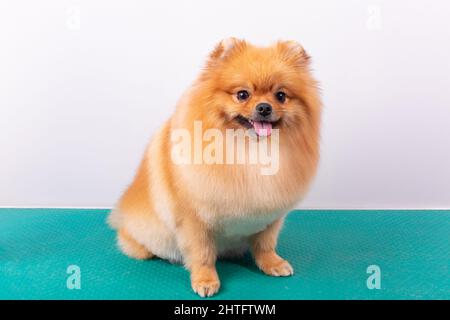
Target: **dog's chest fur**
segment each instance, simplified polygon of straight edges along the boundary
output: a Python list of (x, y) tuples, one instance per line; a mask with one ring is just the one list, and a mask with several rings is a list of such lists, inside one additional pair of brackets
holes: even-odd
[(229, 216), (220, 218), (213, 221), (209, 220), (209, 223), (212, 223), (215, 234), (216, 243), (219, 256), (224, 257), (228, 256), (230, 257), (242, 255), (248, 248), (250, 243), (249, 241), (249, 237), (264, 230), (276, 220), (282, 217), (282, 214), (278, 213), (262, 214), (249, 214), (241, 216)]
[(281, 216), (279, 213), (271, 213), (273, 214), (256, 215), (252, 215), (238, 218), (234, 217), (226, 218), (219, 222), (220, 233), (226, 237), (230, 237), (249, 236), (259, 232), (265, 229), (272, 223)]
[(265, 229), (276, 220), (282, 217), (283, 215), (282, 211), (266, 212), (246, 212), (235, 209), (234, 211), (220, 212), (215, 211), (215, 214), (211, 214), (211, 208), (199, 211), (200, 218), (220, 237), (226, 239), (247, 237), (257, 233)]

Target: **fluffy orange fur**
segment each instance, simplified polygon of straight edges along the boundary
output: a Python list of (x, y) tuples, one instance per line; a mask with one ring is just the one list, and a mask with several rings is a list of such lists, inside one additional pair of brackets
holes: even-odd
[[(245, 41), (232, 38), (222, 41), (211, 53), (204, 69), (180, 101), (174, 114), (157, 132), (150, 143), (132, 184), (127, 189), (110, 215), (110, 224), (118, 230), (118, 244), (124, 253), (133, 258), (146, 259), (156, 256), (173, 261), (183, 262), (190, 272), (192, 289), (202, 297), (214, 295), (221, 285), (215, 267), (216, 259), (221, 256), (241, 253), (249, 247), (259, 268), (266, 274), (274, 276), (287, 276), (293, 274), (293, 267), (276, 253), (276, 243), (285, 216), (304, 195), (316, 171), (319, 155), (319, 134), (321, 105), (316, 82), (310, 74), (310, 58), (298, 43), (290, 41), (281, 41), (269, 47), (256, 47)], [(191, 164), (177, 165), (171, 159), (171, 132), (176, 129), (184, 128), (193, 133), (193, 121), (202, 121), (203, 129), (215, 128), (223, 132), (227, 129), (242, 129), (242, 125), (234, 119), (239, 115), (250, 118), (255, 106), (261, 102), (271, 103), (274, 112), (279, 118), (279, 171), (273, 175), (260, 175), (259, 164)], [(250, 98), (243, 102), (236, 99), (236, 93), (244, 89), (250, 93)], [(279, 89), (286, 93), (286, 101), (280, 102), (273, 96)]]

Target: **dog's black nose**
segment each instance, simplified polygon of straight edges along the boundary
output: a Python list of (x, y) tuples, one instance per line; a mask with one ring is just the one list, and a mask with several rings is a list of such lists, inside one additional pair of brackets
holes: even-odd
[(264, 117), (269, 116), (272, 112), (272, 107), (270, 104), (266, 103), (260, 103), (256, 106), (256, 110), (258, 114)]

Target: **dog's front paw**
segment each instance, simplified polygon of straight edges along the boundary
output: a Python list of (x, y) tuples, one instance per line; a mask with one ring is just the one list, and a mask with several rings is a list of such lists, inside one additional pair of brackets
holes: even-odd
[(193, 291), (197, 293), (200, 297), (210, 297), (217, 293), (220, 287), (220, 281), (217, 274), (216, 270), (212, 268), (201, 268), (191, 274), (191, 284)]
[(194, 291), (195, 292), (201, 297), (210, 297), (217, 293), (220, 287), (220, 283), (219, 279), (206, 279), (204, 280), (192, 281), (191, 285)]
[(273, 276), (290, 276), (294, 274), (293, 268), (288, 261), (284, 259), (279, 256), (274, 252), (270, 252), (261, 254), (256, 257), (256, 263), (258, 266), (265, 274)]

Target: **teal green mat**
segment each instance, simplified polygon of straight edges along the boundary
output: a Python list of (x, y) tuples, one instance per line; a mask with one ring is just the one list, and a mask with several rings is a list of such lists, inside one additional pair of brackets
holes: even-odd
[[(250, 257), (235, 261), (218, 261), (218, 269), (222, 284), (217, 299), (450, 299), (450, 211), (332, 211), (295, 211), (289, 215), (279, 241), (279, 252), (295, 267), (295, 276), (287, 278), (277, 278), (266, 276), (258, 271)], [(181, 265), (173, 265), (161, 260), (137, 261), (127, 258), (116, 249), (114, 241), (114, 232), (105, 225), (106, 210), (46, 209), (0, 209), (0, 299), (199, 299), (191, 290), (188, 273)], [(367, 286), (367, 267), (374, 264), (380, 268), (381, 288), (369, 290)], [(79, 266), (81, 275), (79, 289), (67, 289), (67, 268), (71, 265)]]

